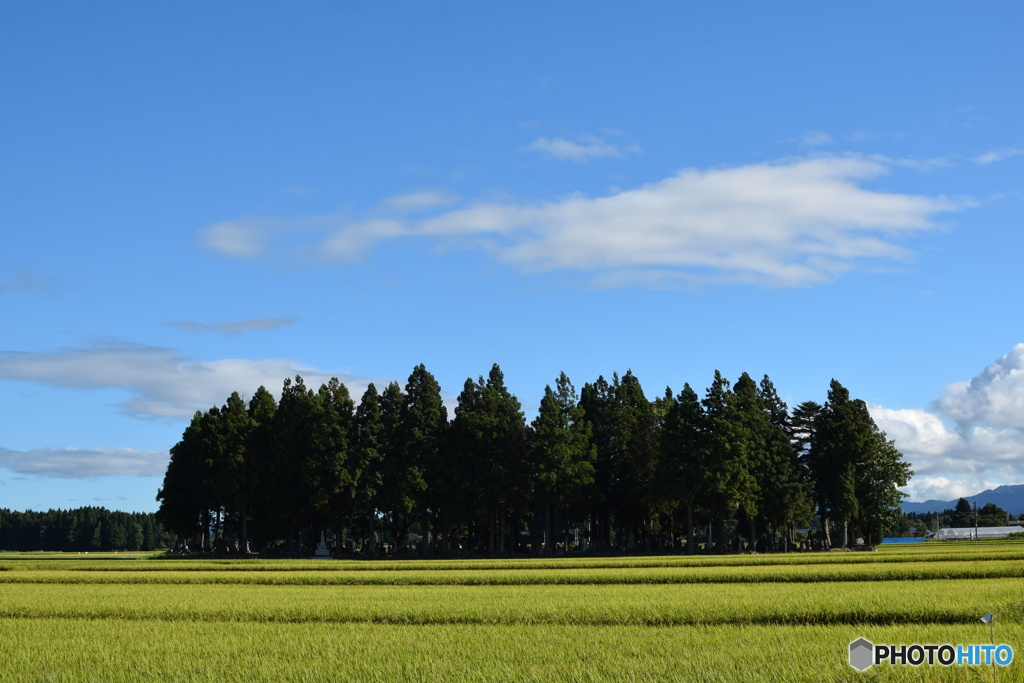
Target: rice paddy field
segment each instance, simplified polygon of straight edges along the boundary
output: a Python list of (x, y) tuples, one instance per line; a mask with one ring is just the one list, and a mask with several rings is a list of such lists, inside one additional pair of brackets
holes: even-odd
[[(875, 551), (736, 556), (369, 561), (355, 560), (168, 559), (153, 555), (0, 554), (0, 681), (268, 680), (481, 681), (665, 681), (1024, 680), (1024, 664), (1015, 660), (1010, 666), (874, 666), (860, 673), (848, 665), (848, 643), (860, 637), (887, 644), (1008, 644), (1024, 658), (1024, 541), (982, 541), (884, 546)], [(989, 612), (995, 615), (992, 631), (978, 619)]]

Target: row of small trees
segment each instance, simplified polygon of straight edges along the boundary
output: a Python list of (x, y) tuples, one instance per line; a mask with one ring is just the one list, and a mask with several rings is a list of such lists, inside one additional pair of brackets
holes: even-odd
[(111, 511), (101, 507), (86, 507), (70, 510), (49, 510), (45, 512), (0, 510), (0, 549), (12, 551), (48, 551), (78, 552), (123, 550), (147, 551), (171, 547), (175, 535), (165, 532), (153, 513), (134, 513)]
[(419, 364), (403, 388), (393, 381), (381, 394), (371, 383), (357, 406), (344, 385), (334, 378), (314, 392), (298, 377), (285, 380), (279, 402), (261, 386), (247, 404), (234, 392), (223, 406), (197, 413), (174, 448), (158, 497), (163, 524), (205, 548), (225, 544), (298, 553), (300, 538), (311, 544), (323, 533), (346, 534), (355, 550), (376, 554), (381, 533), (402, 549), (417, 535), (421, 553), (553, 551), (557, 540), (569, 547), (568, 529), (580, 546), (602, 551), (621, 549), (696, 549), (711, 538), (720, 552), (731, 546), (783, 550), (793, 546), (795, 528), (818, 515), (826, 548), (832, 545), (832, 529), (841, 529), (845, 547), (851, 527), (862, 537), (877, 539), (899, 516), (900, 491), (912, 474), (893, 443), (876, 427), (864, 405), (833, 379), (825, 405), (806, 401), (790, 413), (766, 375), (759, 385), (745, 373), (732, 386), (718, 371), (702, 400), (690, 386), (649, 401), (632, 372), (585, 384), (579, 395), (564, 373), (544, 391), (536, 419), (527, 425), (519, 400), (507, 390), (500, 368), (495, 364), (486, 378), (467, 379), (450, 422), (435, 378)]

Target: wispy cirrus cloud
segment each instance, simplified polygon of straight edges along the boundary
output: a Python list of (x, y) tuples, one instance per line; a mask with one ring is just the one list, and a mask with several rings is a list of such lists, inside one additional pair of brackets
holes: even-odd
[(947, 500), (1008, 483), (1024, 483), (1024, 344), (1017, 344), (1009, 353), (993, 362), (972, 379), (949, 385), (944, 396), (933, 403), (929, 410), (909, 409), (894, 410), (871, 405), (871, 413), (877, 424), (896, 444), (913, 465), (915, 476), (908, 490), (914, 500), (937, 499)]
[(828, 145), (833, 144), (835, 141), (832, 136), (825, 132), (814, 130), (805, 133), (801, 136), (791, 139), (790, 142), (795, 142), (802, 148), (807, 149), (811, 149)]
[(19, 269), (12, 274), (9, 279), (0, 282), (0, 294), (22, 291), (50, 294), (58, 293), (63, 288), (63, 281), (59, 278), (42, 274), (26, 269)]
[(143, 477), (160, 476), (165, 472), (169, 456), (168, 451), (152, 450), (138, 450), (126, 448), (43, 448), (20, 451), (0, 448), (0, 466), (16, 473), (61, 478), (85, 478), (101, 476), (134, 476)]
[(260, 318), (216, 323), (211, 324), (194, 321), (183, 321), (166, 323), (167, 326), (190, 332), (219, 334), (229, 336), (235, 336), (247, 332), (272, 330), (293, 325), (298, 322), (299, 318)]
[(277, 394), (285, 378), (301, 375), (308, 386), (315, 387), (337, 376), (357, 398), (370, 380), (342, 372), (329, 372), (310, 367), (289, 359), (221, 359), (209, 361), (186, 358), (174, 349), (149, 346), (109, 345), (104, 347), (64, 349), (46, 353), (8, 352), (0, 354), (0, 379), (32, 382), (54, 387), (79, 390), (116, 388), (126, 391), (130, 397), (116, 406), (122, 413), (131, 417), (188, 420), (196, 411), (222, 404), (232, 392), (251, 395), (260, 385)]
[(206, 248), (224, 255), (236, 258), (251, 258), (263, 255), (274, 236), (281, 222), (270, 219), (255, 219), (251, 218), (218, 222), (199, 231), (200, 243)]
[[(588, 274), (594, 286), (679, 286), (686, 283), (739, 283), (786, 287), (826, 283), (864, 262), (901, 261), (912, 255), (904, 243), (908, 236), (937, 227), (936, 217), (972, 206), (972, 200), (883, 192), (865, 188), (867, 182), (902, 164), (890, 160), (852, 156), (823, 156), (710, 170), (686, 169), (663, 180), (597, 197), (576, 195), (545, 202), (473, 202), (409, 221), (383, 217), (349, 222), (332, 215), (296, 220), (291, 229), (312, 236), (315, 225), (322, 238), (306, 247), (316, 258), (347, 262), (365, 258), (375, 244), (385, 240), (419, 238), (480, 249), (524, 272), (572, 270)], [(250, 225), (255, 241), (266, 231), (258, 222)], [(237, 222), (230, 232), (235, 235), (245, 223)]]
[(542, 153), (556, 159), (583, 162), (593, 158), (612, 157), (623, 157), (629, 154), (639, 153), (641, 149), (635, 145), (616, 145), (604, 138), (592, 135), (583, 135), (576, 141), (558, 137), (542, 137), (523, 148), (527, 151)]
[(971, 160), (980, 165), (989, 165), (998, 162), (1020, 155), (1024, 154), (1024, 148), (1016, 147), (1008, 147), (990, 151), (977, 156)]
[(380, 203), (384, 209), (404, 214), (418, 212), (454, 204), (460, 200), (458, 196), (452, 193), (441, 190), (423, 190), (419, 191), (392, 196)]

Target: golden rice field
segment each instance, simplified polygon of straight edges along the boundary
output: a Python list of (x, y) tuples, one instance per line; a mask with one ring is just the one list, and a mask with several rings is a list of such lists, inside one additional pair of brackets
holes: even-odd
[(1024, 541), (985, 541), (884, 547), (874, 552), (739, 556), (402, 561), (165, 559), (141, 555), (0, 554), (0, 681), (266, 680), (567, 681), (930, 680), (1024, 680), (1024, 664), (1016, 660), (1008, 667), (875, 666), (862, 674), (847, 665), (848, 644), (860, 636), (876, 643), (988, 644), (991, 632), (978, 618), (995, 613), (994, 637), (1024, 656)]

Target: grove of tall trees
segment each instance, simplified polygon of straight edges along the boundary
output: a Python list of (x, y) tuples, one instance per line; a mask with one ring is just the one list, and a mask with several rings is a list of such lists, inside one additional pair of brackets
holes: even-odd
[(563, 552), (570, 549), (610, 552), (784, 551), (808, 540), (796, 530), (809, 525), (817, 529), (820, 547), (878, 541), (899, 519), (900, 492), (913, 473), (894, 444), (876, 426), (864, 404), (833, 379), (823, 406), (808, 400), (790, 411), (766, 375), (758, 384), (746, 372), (732, 384), (717, 371), (703, 399), (688, 385), (649, 401), (633, 372), (585, 384), (579, 392), (563, 372), (543, 393), (536, 418), (528, 425), (519, 400), (510, 393), (496, 364), (485, 377), (466, 380), (450, 421), (436, 378), (419, 364), (403, 387), (393, 382), (381, 392), (371, 383), (357, 404), (336, 378), (314, 391), (299, 377), (285, 380), (279, 400), (261, 386), (246, 404), (236, 391), (222, 406), (196, 413), (174, 448), (158, 498), (160, 521), (191, 549), (304, 555), (324, 537), (336, 553), (494, 554)]

